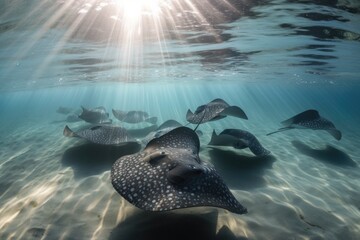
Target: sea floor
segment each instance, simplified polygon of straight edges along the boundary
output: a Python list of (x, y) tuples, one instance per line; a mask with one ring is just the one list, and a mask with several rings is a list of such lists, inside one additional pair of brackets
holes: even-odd
[[(0, 239), (187, 239), (360, 239), (360, 180), (359, 163), (360, 129), (344, 129), (342, 141), (337, 141), (325, 132), (308, 130), (294, 130), (267, 136), (265, 128), (256, 128), (256, 121), (248, 126), (264, 147), (271, 151), (273, 155), (266, 157), (254, 157), (249, 150), (238, 150), (228, 147), (207, 147), (214, 125), (220, 132), (222, 124), (235, 119), (205, 124), (200, 129), (205, 133), (201, 138), (200, 158), (213, 164), (240, 203), (248, 208), (248, 214), (238, 215), (221, 209), (206, 207), (184, 209), (160, 213), (143, 211), (133, 206), (125, 200), (113, 189), (110, 179), (110, 169), (113, 162), (121, 156), (135, 152), (135, 149), (103, 147), (88, 143), (80, 139), (66, 138), (61, 134), (66, 123), (48, 119), (40, 121), (30, 119), (20, 124), (2, 124), (1, 132), (0, 173)], [(276, 124), (269, 126), (276, 129)]]

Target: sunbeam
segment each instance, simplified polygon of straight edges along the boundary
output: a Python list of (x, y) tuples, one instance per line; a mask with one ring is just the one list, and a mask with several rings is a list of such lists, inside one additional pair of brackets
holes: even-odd
[[(156, 65), (156, 71), (169, 76), (168, 67), (175, 63), (168, 60), (172, 53), (169, 49), (168, 44), (179, 42), (195, 41), (187, 37), (193, 35), (192, 31), (196, 30), (201, 34), (214, 40), (214, 44), (222, 42), (221, 33), (216, 26), (235, 16), (240, 16), (239, 6), (224, 0), (188, 0), (184, 1), (176, 0), (100, 0), (60, 1), (52, 2), (44, 0), (37, 4), (29, 4), (27, 14), (24, 18), (18, 20), (16, 30), (35, 25), (40, 26), (26, 37), (33, 41), (25, 41), (20, 47), (18, 42), (11, 44), (18, 49), (15, 55), (18, 62), (30, 57), (35, 48), (48, 53), (42, 59), (38, 59), (37, 66), (29, 76), (28, 85), (36, 84), (41, 79), (57, 77), (60, 81), (55, 84), (64, 84), (64, 73), (59, 73), (55, 76), (55, 71), (48, 70), (62, 61), (60, 56), (70, 45), (84, 41), (102, 48), (103, 61), (112, 61), (115, 75), (112, 81), (132, 82), (147, 81), (145, 76), (149, 75), (145, 70)], [(14, 64), (6, 68), (6, 75), (11, 75), (18, 65)], [(20, 1), (13, 4), (20, 6)], [(47, 45), (43, 45), (43, 41), (47, 41)], [(78, 76), (69, 77), (67, 78), (78, 78)], [(56, 68), (56, 72), (62, 71)], [(17, 9), (13, 7), (9, 10)]]

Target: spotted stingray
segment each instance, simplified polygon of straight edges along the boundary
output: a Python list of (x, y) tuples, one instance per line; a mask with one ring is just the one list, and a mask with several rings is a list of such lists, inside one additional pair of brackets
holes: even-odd
[(119, 120), (123, 122), (130, 123), (134, 124), (135, 123), (147, 122), (152, 124), (156, 124), (157, 120), (157, 117), (149, 117), (149, 114), (143, 111), (127, 111), (129, 112), (118, 110), (112, 109), (113, 115)]
[(203, 161), (199, 157), (200, 142), (196, 133), (188, 127), (179, 127), (158, 138), (151, 140), (142, 152), (135, 154), (122, 157), (115, 162), (111, 170), (111, 178), (113, 186), (118, 193), (135, 206), (145, 210), (154, 211), (164, 211), (176, 209), (200, 206), (212, 206), (226, 209), (232, 212), (240, 214), (248, 212), (235, 198), (211, 164)]
[(226, 102), (223, 100), (218, 98), (204, 105), (199, 106), (193, 114), (190, 109), (187, 112), (186, 117), (187, 121), (194, 124), (205, 123), (205, 122), (218, 120), (226, 117), (227, 116), (232, 116), (245, 119), (249, 119), (248, 118), (245, 113), (240, 107), (236, 106), (231, 106)]
[(305, 111), (290, 118), (280, 123), (286, 126), (282, 128), (280, 128), (276, 131), (266, 134), (270, 135), (275, 133), (292, 129), (304, 129), (321, 130), (325, 130), (332, 135), (335, 139), (340, 140), (342, 136), (342, 132), (338, 130), (332, 122), (320, 116), (317, 110), (310, 109)]
[(257, 139), (253, 134), (247, 131), (238, 129), (226, 129), (223, 131), (218, 135), (216, 133), (214, 129), (212, 135), (210, 142), (209, 141), (208, 145), (221, 146), (231, 146), (237, 149), (240, 149), (249, 148), (251, 152), (257, 156), (265, 156), (270, 154), (271, 152), (263, 147)]
[(77, 137), (85, 139), (93, 143), (101, 144), (106, 145), (123, 145), (132, 142), (136, 142), (128, 133), (126, 129), (121, 127), (113, 126), (102, 125), (93, 126), (85, 129), (80, 130), (76, 132), (73, 131), (66, 125), (63, 132), (64, 136), (71, 137)]
[(113, 122), (109, 118), (109, 113), (107, 113), (105, 108), (103, 107), (99, 107), (91, 109), (88, 109), (82, 106), (82, 113), (78, 116), (81, 120), (82, 119), (87, 122), (94, 124), (104, 124)]

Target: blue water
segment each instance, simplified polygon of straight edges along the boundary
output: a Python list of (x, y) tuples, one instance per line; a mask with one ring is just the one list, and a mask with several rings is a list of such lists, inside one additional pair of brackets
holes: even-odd
[[(154, 1), (159, 5), (146, 5), (138, 11), (139, 1), (134, 6), (124, 5), (122, 1), (43, 1), (0, 0), (0, 185), (0, 239), (153, 239), (168, 239), (172, 233), (182, 238), (211, 239), (358, 239), (360, 235), (359, 167), (360, 161), (360, 69), (360, 4), (356, 1), (245, 1), (199, 0), (185, 1)], [(222, 98), (231, 105), (239, 106), (246, 112), (249, 121), (232, 117), (200, 125), (201, 159), (212, 163), (239, 202), (248, 208), (249, 214), (239, 215), (216, 208), (195, 208), (159, 213), (148, 212), (138, 209), (125, 200), (112, 188), (109, 173), (112, 163), (119, 157), (133, 152), (104, 149), (84, 141), (62, 136), (65, 124), (77, 130), (87, 124), (83, 122), (68, 122), (65, 115), (55, 112), (61, 106), (77, 111), (82, 106), (90, 108), (105, 106), (115, 124), (130, 128), (149, 126), (145, 124), (134, 125), (121, 123), (112, 116), (111, 109), (141, 110), (158, 117), (158, 125), (171, 118), (186, 125), (186, 112), (216, 98)], [(249, 150), (237, 150), (230, 147), (214, 148), (207, 146), (214, 128), (218, 133), (227, 128), (243, 129), (253, 133), (264, 146), (272, 152), (271, 160), (254, 157)], [(281, 127), (280, 122), (308, 109), (316, 109), (325, 118), (331, 120), (342, 133), (342, 138), (339, 142), (325, 131), (293, 130), (269, 136), (265, 135)], [(143, 14), (129, 14), (132, 9)]]

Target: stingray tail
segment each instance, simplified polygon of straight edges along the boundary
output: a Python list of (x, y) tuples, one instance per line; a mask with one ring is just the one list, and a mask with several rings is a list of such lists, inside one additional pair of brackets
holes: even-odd
[(63, 135), (67, 137), (73, 137), (77, 135), (66, 125), (63, 131)]
[(196, 127), (195, 127), (194, 131), (196, 131), (199, 126), (202, 122), (205, 116), (205, 115), (207, 108), (205, 108), (204, 111), (203, 115), (200, 120)]
[(288, 130), (292, 129), (292, 127), (283, 127), (285, 128), (281, 128), (276, 131), (268, 133), (269, 134), (265, 134), (268, 136), (273, 134), (276, 133)]
[(147, 118), (145, 121), (152, 124), (156, 124), (158, 119), (156, 118), (158, 117), (150, 117), (152, 118)]

